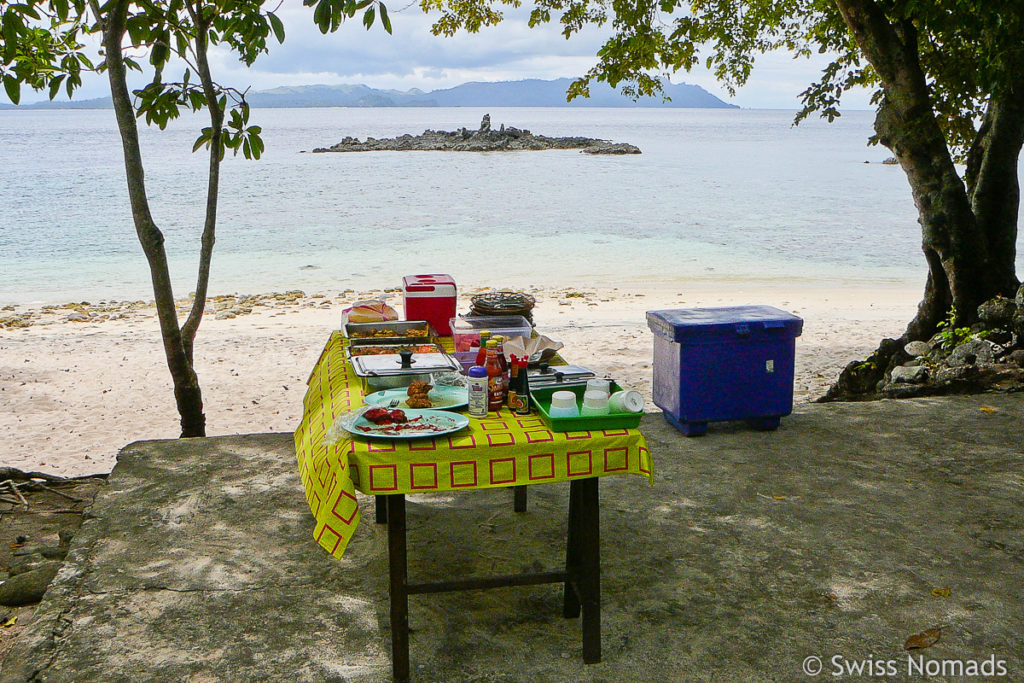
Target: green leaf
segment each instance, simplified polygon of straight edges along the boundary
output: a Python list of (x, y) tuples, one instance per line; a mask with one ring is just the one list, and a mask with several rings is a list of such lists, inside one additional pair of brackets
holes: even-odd
[(389, 35), (392, 34), (392, 27), (390, 19), (388, 15), (387, 8), (383, 3), (379, 3), (379, 6), (382, 24), (385, 30)]
[(52, 100), (55, 98), (59, 91), (62, 83), (65, 78), (65, 75), (59, 75), (52, 80), (50, 84), (49, 91), (49, 99)]
[(204, 129), (203, 133), (197, 138), (192, 149), (193, 153), (199, 150), (203, 145), (208, 143), (209, 137), (206, 132), (206, 131), (210, 129)]
[(275, 36), (279, 43), (283, 43), (285, 39), (285, 29), (282, 21), (275, 13), (268, 13), (267, 17)]
[(15, 49), (19, 42), (18, 35), (20, 31), (24, 26), (23, 22), (20, 19), (13, 11), (8, 11), (3, 14), (2, 25), (5, 42), (4, 52)]
[(367, 30), (371, 28), (374, 22), (375, 18), (375, 10), (373, 7), (369, 7), (365, 12), (363, 16), (363, 23)]
[(6, 73), (3, 78), (4, 88), (11, 102), (16, 105), (20, 103), (20, 82), (14, 77)]

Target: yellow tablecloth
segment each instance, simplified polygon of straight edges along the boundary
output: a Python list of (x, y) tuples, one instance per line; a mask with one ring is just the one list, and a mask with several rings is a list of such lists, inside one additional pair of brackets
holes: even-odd
[(314, 537), (323, 548), (340, 559), (361, 518), (355, 490), (368, 494), (399, 494), (489, 488), (553, 482), (615, 474), (652, 475), (651, 458), (643, 437), (637, 429), (624, 429), (563, 433), (551, 432), (537, 415), (517, 416), (504, 409), (490, 413), (486, 419), (470, 418), (469, 428), (450, 435), (410, 440), (377, 440), (354, 436), (330, 445), (325, 437), (336, 417), (364, 405), (362, 385), (344, 354), (346, 340), (336, 331), (331, 336), (308, 380), (303, 419), (295, 434), (297, 460), (308, 503), (316, 520)]

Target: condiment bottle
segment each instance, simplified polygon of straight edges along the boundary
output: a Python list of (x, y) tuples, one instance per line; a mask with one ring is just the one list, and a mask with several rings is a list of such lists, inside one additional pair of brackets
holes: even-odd
[(486, 344), (489, 339), (491, 334), (490, 331), (482, 330), (480, 333), (480, 338), (479, 347), (475, 361), (475, 366), (484, 366), (486, 359)]
[(468, 387), (468, 412), (470, 416), (478, 418), (485, 418), (488, 413), (488, 404), (489, 400), (488, 391), (488, 378), (487, 369), (482, 366), (473, 366), (468, 371), (469, 380)]
[(519, 385), (519, 366), (517, 357), (513, 354), (510, 358), (510, 368), (509, 383), (507, 393), (507, 403), (509, 410), (514, 413), (518, 411), (519, 401), (518, 393)]
[(503, 373), (503, 379), (506, 395), (509, 387), (509, 366), (507, 358), (505, 356), (503, 346), (504, 337), (501, 335), (494, 335), (490, 338), (497, 342), (497, 357)]
[(518, 405), (515, 411), (518, 415), (526, 415), (530, 413), (530, 392), (528, 374), (528, 357), (522, 357), (518, 361), (519, 371), (518, 375), (519, 381), (519, 386), (517, 391), (518, 397)]
[(492, 339), (486, 343), (486, 357), (485, 366), (488, 382), (488, 409), (492, 411), (498, 411), (504, 403), (505, 395), (505, 388), (504, 374), (499, 364), (497, 350), (498, 342)]

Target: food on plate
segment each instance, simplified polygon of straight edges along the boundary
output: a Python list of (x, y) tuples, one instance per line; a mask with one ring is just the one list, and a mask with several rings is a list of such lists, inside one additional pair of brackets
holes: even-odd
[(420, 394), (426, 395), (432, 388), (432, 385), (426, 382), (420, 380), (416, 380), (409, 385), (407, 392), (410, 397)]
[[(389, 411), (379, 407), (380, 413), (375, 413), (380, 421), (376, 421), (374, 426), (362, 425), (356, 425), (355, 429), (367, 434), (378, 436), (408, 436), (425, 435), (433, 433), (446, 433), (458, 427), (458, 423), (450, 418), (439, 418), (432, 415), (428, 420), (422, 414), (408, 419), (401, 411)], [(392, 421), (389, 415), (396, 412), (401, 413), (402, 421)]]
[(406, 405), (410, 408), (420, 409), (433, 407), (432, 402), (426, 394), (416, 394), (409, 397), (406, 401)]
[(363, 417), (367, 420), (377, 425), (384, 425), (399, 424), (408, 422), (408, 419), (403, 410), (398, 409), (390, 410), (380, 407), (374, 407), (364, 412)]
[(406, 405), (411, 408), (431, 408), (433, 405), (428, 395), (430, 390), (432, 389), (432, 385), (423, 381), (418, 380), (412, 382), (407, 389), (407, 393), (409, 397), (406, 401)]

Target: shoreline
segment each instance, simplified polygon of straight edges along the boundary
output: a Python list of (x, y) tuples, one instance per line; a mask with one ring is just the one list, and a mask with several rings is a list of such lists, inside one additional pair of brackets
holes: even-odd
[[(135, 440), (177, 438), (179, 425), (152, 302), (103, 301), (40, 306), (8, 305), (0, 312), (0, 437), (5, 445), (1, 463), (25, 470), (39, 470), (68, 477), (110, 471), (120, 448)], [(805, 402), (821, 396), (845, 365), (872, 352), (883, 337), (899, 336), (916, 311), (921, 288), (900, 286), (851, 288), (783, 283), (719, 282), (678, 283), (671, 286), (625, 285), (618, 287), (524, 287), (538, 299), (533, 318), (541, 332), (566, 344), (563, 353), (569, 361), (609, 375), (645, 394), (647, 411), (658, 410), (651, 401), (651, 340), (644, 313), (653, 309), (752, 304), (769, 304), (804, 317), (804, 334), (797, 339), (794, 401)], [(323, 293), (297, 292), (211, 296), (195, 342), (196, 368), (202, 387), (209, 435), (293, 431), (300, 419), (306, 379), (331, 331), (339, 327), (342, 308), (385, 289)], [(459, 314), (469, 309), (469, 295), (489, 288), (460, 285)], [(401, 295), (391, 288), (390, 304), (401, 314)], [(188, 300), (181, 300), (178, 315), (187, 313)]]

